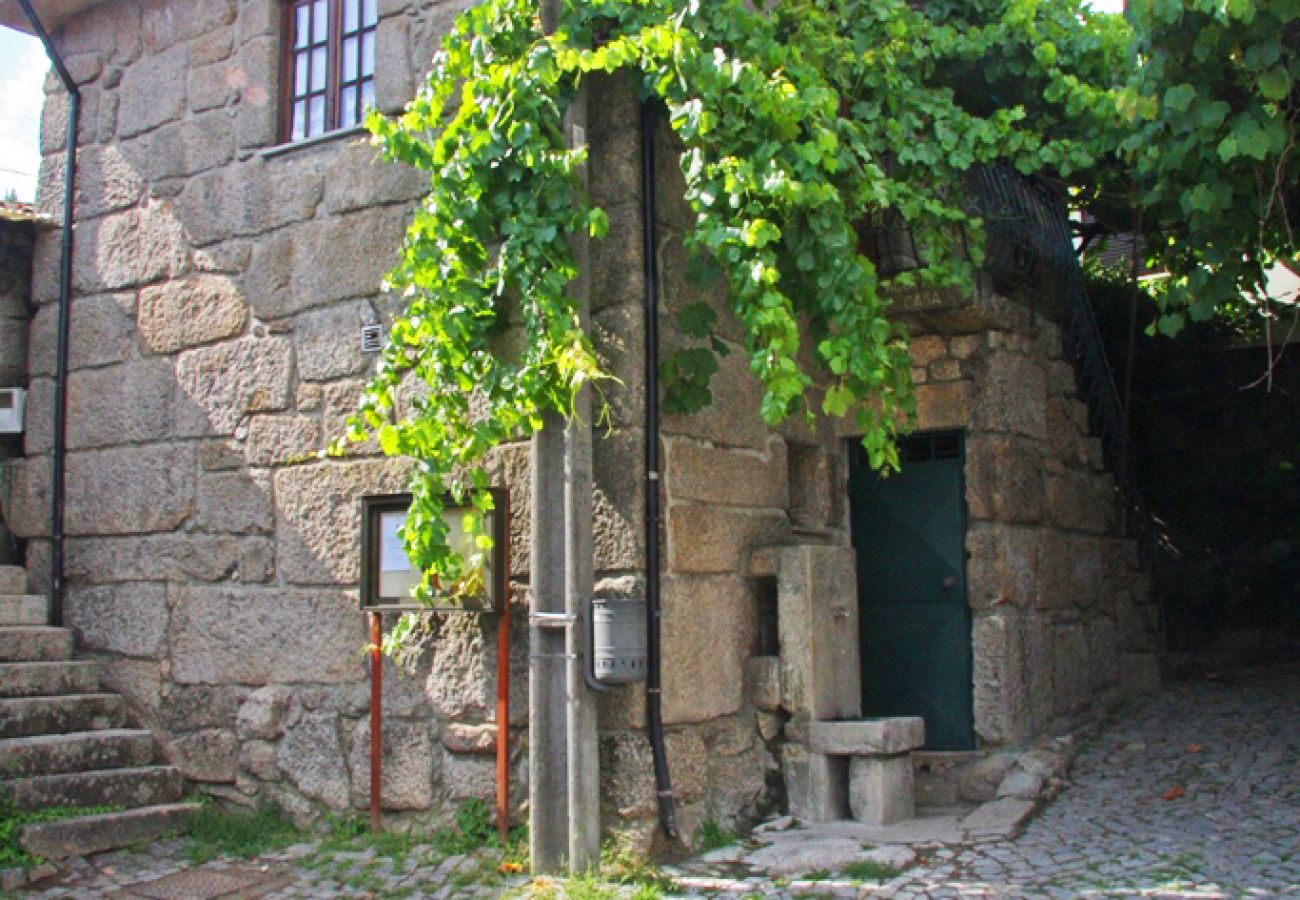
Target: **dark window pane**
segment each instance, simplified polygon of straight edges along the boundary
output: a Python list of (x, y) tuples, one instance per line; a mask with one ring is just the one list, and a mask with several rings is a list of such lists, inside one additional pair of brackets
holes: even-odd
[(358, 40), (355, 36), (344, 40), (342, 56), (342, 83), (348, 83), (355, 82), (358, 77)]

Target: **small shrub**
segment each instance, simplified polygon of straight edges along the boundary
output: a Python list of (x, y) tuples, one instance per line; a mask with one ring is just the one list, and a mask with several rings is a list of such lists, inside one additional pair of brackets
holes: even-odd
[(708, 820), (701, 825), (697, 833), (697, 844), (699, 852), (705, 853), (735, 844), (737, 840), (736, 834), (712, 820)]

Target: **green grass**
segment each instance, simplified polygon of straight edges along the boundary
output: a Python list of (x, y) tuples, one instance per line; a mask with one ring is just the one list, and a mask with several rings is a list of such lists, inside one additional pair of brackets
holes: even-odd
[(9, 801), (0, 801), (0, 869), (13, 868), (29, 868), (41, 862), (40, 858), (28, 854), (19, 847), (18, 840), (20, 830), (25, 825), (120, 811), (122, 806), (76, 807), (57, 806), (33, 811), (19, 811)]
[(870, 859), (855, 862), (845, 866), (841, 871), (841, 875), (846, 878), (857, 881), (886, 881), (898, 875), (900, 871), (892, 866)]
[(736, 834), (711, 819), (701, 824), (696, 836), (698, 852), (705, 853), (735, 844), (737, 840)]
[(186, 851), (191, 863), (201, 864), (221, 856), (248, 858), (288, 846), (306, 837), (279, 810), (268, 806), (249, 812), (224, 809), (213, 803), (206, 803), (190, 817), (187, 824), (189, 842)]

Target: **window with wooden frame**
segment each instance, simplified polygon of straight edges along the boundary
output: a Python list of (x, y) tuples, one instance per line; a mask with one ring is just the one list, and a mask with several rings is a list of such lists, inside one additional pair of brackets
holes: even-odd
[(378, 18), (377, 0), (285, 0), (283, 101), (281, 128), (283, 140), (297, 141), (361, 124), (365, 108), (374, 103), (375, 43)]

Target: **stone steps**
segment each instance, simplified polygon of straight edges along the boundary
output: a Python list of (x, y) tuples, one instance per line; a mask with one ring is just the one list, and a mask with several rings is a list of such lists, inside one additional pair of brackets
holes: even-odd
[(0, 663), (0, 697), (23, 697), (94, 693), (100, 686), (100, 664), (93, 661), (75, 661)]
[(74, 640), (72, 631), (68, 629), (29, 625), (25, 626), (0, 627), (0, 662), (70, 661), (73, 654)]
[(137, 843), (152, 841), (168, 833), (182, 830), (188, 817), (199, 809), (198, 803), (172, 803), (52, 822), (27, 825), (20, 830), (19, 843), (26, 852), (48, 859), (61, 859), (72, 856), (83, 856)]
[(58, 806), (116, 806), (135, 808), (178, 802), (183, 795), (183, 779), (179, 770), (171, 766), (147, 766), (27, 777), (0, 783), (0, 795), (22, 811)]
[(46, 598), (39, 595), (18, 594), (0, 595), (0, 627), (42, 625), (46, 624), (47, 608)]
[(125, 701), (120, 695), (108, 693), (89, 693), (39, 697), (6, 698), (0, 699), (0, 739), (50, 734), (93, 731), (120, 728), (127, 724)]
[(156, 750), (152, 732), (130, 729), (109, 729), (100, 731), (21, 737), (0, 740), (0, 770), (9, 778), (21, 778), (30, 776), (146, 766), (154, 762)]
[(27, 574), (25, 568), (21, 566), (6, 565), (0, 567), (0, 594), (25, 594), (28, 589)]
[(0, 800), (23, 810), (122, 806), (126, 810), (24, 825), (19, 834), (19, 845), (27, 852), (50, 860), (92, 854), (152, 840), (183, 828), (197, 804), (181, 802), (185, 783), (177, 767), (153, 764), (160, 757), (152, 732), (129, 728), (124, 697), (100, 690), (101, 663), (74, 659), (74, 634), (70, 629), (47, 627), (45, 597), (27, 594), (26, 572), (20, 567), (0, 566)]

